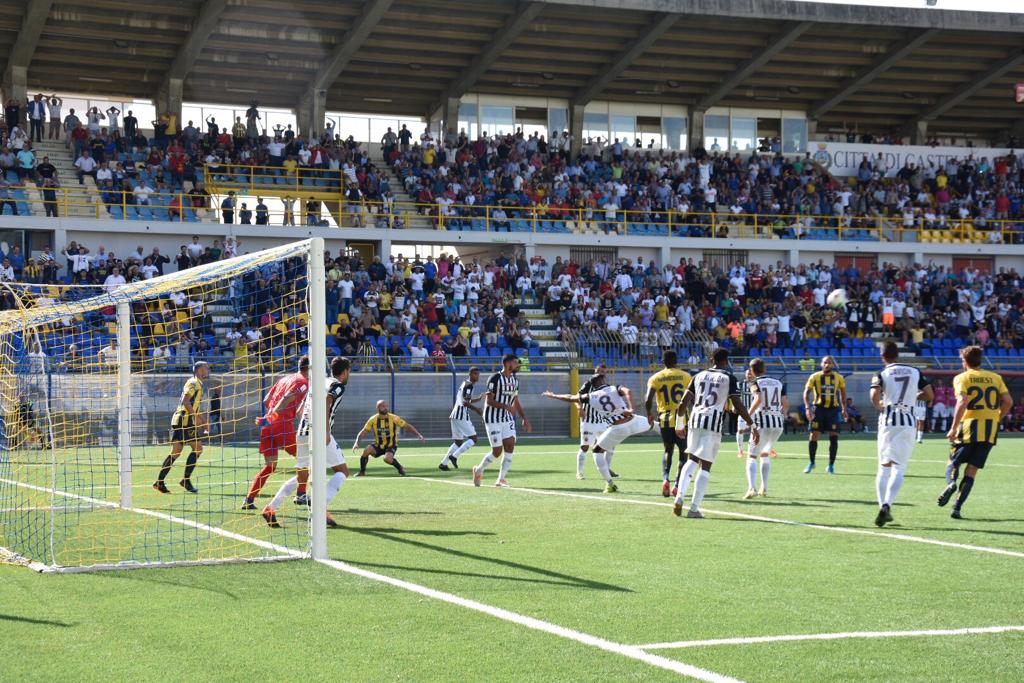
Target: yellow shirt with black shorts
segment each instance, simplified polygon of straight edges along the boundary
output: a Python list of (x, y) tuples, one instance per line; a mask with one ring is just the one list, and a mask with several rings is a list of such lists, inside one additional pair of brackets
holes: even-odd
[(818, 432), (822, 431), (837, 432), (842, 421), (841, 416), (841, 392), (845, 395), (845, 379), (836, 370), (829, 373), (819, 371), (814, 373), (809, 377), (805, 386), (805, 393), (810, 389), (814, 394), (814, 411), (810, 430)]
[(674, 445), (680, 445), (685, 449), (685, 440), (679, 438), (675, 432), (676, 412), (692, 379), (691, 375), (685, 371), (675, 368), (664, 368), (650, 377), (647, 385), (648, 393), (654, 392), (657, 414), (657, 420), (665, 449), (670, 452)]
[(991, 448), (996, 444), (1001, 416), (1000, 404), (1002, 395), (1009, 393), (1003, 378), (994, 372), (978, 369), (971, 369), (957, 375), (952, 382), (957, 399), (963, 397), (966, 403), (965, 410), (959, 429), (951, 447), (951, 455), (954, 465), (972, 465), (980, 469), (984, 467)]
[[(202, 382), (196, 377), (192, 377), (185, 383), (178, 406), (172, 416), (171, 421), (172, 443), (188, 443), (197, 441), (199, 437), (197, 428), (196, 417), (199, 413), (203, 398), (204, 390)], [(185, 410), (185, 406), (189, 406), (192, 410), (191, 414)]]
[(389, 413), (385, 415), (376, 414), (367, 420), (362, 430), (373, 434), (374, 440), (371, 445), (374, 449), (373, 457), (379, 457), (387, 453), (396, 453), (398, 445), (398, 432), (400, 428), (404, 428), (407, 424), (405, 420), (394, 414)]

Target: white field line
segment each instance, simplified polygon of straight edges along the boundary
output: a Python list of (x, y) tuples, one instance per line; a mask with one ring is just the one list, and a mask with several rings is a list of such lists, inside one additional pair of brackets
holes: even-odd
[(369, 571), (335, 560), (319, 560), (322, 564), (347, 573), (377, 581), (444, 602), (486, 614), (495, 618), (593, 647), (699, 680), (715, 683), (733, 682), (738, 680), (730, 677), (646, 652), (640, 647), (621, 644), (531, 617), (403, 580)]
[[(718, 515), (769, 523), (780, 524), (832, 532), (871, 536), (932, 545), (949, 548), (987, 553), (1024, 559), (1024, 552), (1018, 552), (997, 548), (949, 542), (923, 537), (847, 527), (822, 525), (817, 524), (750, 514), (702, 508), (702, 511)], [(508, 490), (534, 494), (593, 500), (602, 502), (654, 506), (670, 508), (672, 503), (640, 500), (617, 496), (613, 494), (603, 496), (518, 487), (513, 486)], [(408, 477), (420, 481), (461, 486), (474, 486), (471, 482), (421, 477)]]
[(676, 649), (724, 645), (741, 645), (783, 642), (828, 640), (890, 638), (909, 637), (926, 637), (983, 634), (993, 634), (1011, 632), (1024, 632), (1024, 626), (1020, 625), (1007, 626), (975, 627), (966, 628), (899, 631), (869, 631), (749, 637), (682, 641), (646, 644), (635, 646), (643, 650)]
[[(326, 559), (318, 562), (333, 569), (379, 582), (478, 612), (525, 627), (577, 642), (699, 680), (711, 683), (741, 683), (737, 679), (643, 651), (642, 648), (621, 644), (531, 617), (396, 578), (362, 569), (339, 561)], [(167, 520), (274, 551), (290, 557), (302, 558), (307, 556), (296, 550), (176, 516), (139, 508), (123, 508), (127, 511)], [(70, 498), (82, 500), (101, 506), (117, 508), (115, 503), (0, 478), (0, 482)], [(39, 563), (31, 563), (32, 568), (43, 568)]]

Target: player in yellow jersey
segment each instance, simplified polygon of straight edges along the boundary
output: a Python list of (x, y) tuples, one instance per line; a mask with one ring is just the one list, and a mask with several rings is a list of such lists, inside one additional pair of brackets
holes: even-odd
[(361, 454), (359, 471), (355, 476), (365, 476), (367, 465), (370, 457), (384, 457), (385, 462), (393, 466), (401, 476), (406, 476), (406, 472), (395, 456), (398, 446), (398, 431), (402, 428), (407, 428), (415, 434), (422, 443), (425, 439), (411, 423), (398, 416), (390, 413), (387, 402), (381, 400), (376, 403), (377, 412), (369, 418), (357, 436), (352, 448), (353, 452), (358, 452), (359, 442), (364, 434), (371, 434), (374, 438), (373, 443), (369, 444)]
[(824, 356), (821, 362), (821, 371), (814, 373), (808, 378), (803, 394), (806, 416), (811, 428), (808, 447), (809, 463), (803, 473), (809, 473), (814, 470), (819, 436), (822, 431), (829, 432), (829, 464), (827, 470), (829, 474), (834, 474), (834, 466), (838, 450), (838, 442), (840, 414), (843, 422), (848, 419), (847, 410), (845, 379), (836, 370), (836, 364), (833, 356)]
[(670, 497), (670, 475), (674, 450), (679, 449), (679, 466), (680, 470), (686, 461), (684, 454), (686, 445), (685, 440), (676, 435), (676, 412), (692, 379), (690, 374), (676, 367), (678, 359), (675, 350), (668, 350), (663, 353), (663, 362), (664, 368), (650, 377), (648, 382), (645, 406), (648, 422), (652, 427), (657, 423), (659, 427), (663, 444), (663, 475), (662, 496)]
[[(1013, 405), (1012, 399), (1001, 376), (993, 372), (980, 369), (984, 352), (980, 346), (970, 346), (961, 350), (960, 355), (964, 371), (954, 378), (953, 385), (957, 400), (951, 425), (947, 435), (951, 445), (951, 456), (946, 471), (947, 486), (937, 500), (939, 506), (945, 506), (958, 489), (959, 493), (950, 516), (961, 520), (961, 508), (971, 492), (978, 470), (983, 468), (992, 447), (996, 444), (999, 426), (1003, 417), (1009, 413)], [(958, 486), (957, 482), (960, 465), (964, 465), (964, 475)]]
[(177, 407), (171, 418), (171, 452), (164, 460), (157, 479), (152, 487), (160, 493), (170, 493), (165, 484), (165, 479), (175, 461), (181, 453), (185, 445), (189, 446), (191, 451), (187, 459), (183, 478), (179, 483), (189, 493), (199, 493), (190, 480), (202, 451), (202, 444), (200, 431), (206, 424), (206, 419), (201, 410), (204, 393), (203, 383), (209, 376), (209, 367), (206, 362), (198, 361), (193, 365), (193, 376), (185, 384)]

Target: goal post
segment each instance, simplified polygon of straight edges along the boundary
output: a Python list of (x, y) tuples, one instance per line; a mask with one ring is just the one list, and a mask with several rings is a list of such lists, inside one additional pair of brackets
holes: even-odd
[[(326, 557), (326, 319), (323, 239), (310, 239), (111, 288), (90, 282), (56, 286), (6, 283), (6, 292), (16, 306), (0, 312), (0, 558), (48, 571), (77, 571)], [(271, 528), (259, 513), (294, 471), (295, 458), (281, 449), (277, 470), (264, 485), (253, 511), (240, 508), (264, 462), (259, 446), (265, 395), (279, 378), (296, 371), (302, 354), (309, 354), (311, 412), (309, 506), (279, 500), (279, 528)], [(160, 480), (170, 493), (154, 488)]]

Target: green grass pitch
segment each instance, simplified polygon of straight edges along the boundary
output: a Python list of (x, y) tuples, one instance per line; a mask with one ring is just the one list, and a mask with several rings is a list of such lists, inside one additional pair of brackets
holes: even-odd
[[(677, 519), (660, 493), (660, 447), (653, 439), (629, 439), (614, 456), (621, 492), (607, 496), (589, 457), (584, 481), (575, 480), (575, 443), (525, 440), (517, 450), (507, 491), (493, 488), (498, 466), (492, 465), (481, 489), (465, 485), (484, 448), (470, 450), (455, 473), (435, 469), (447, 445), (403, 446), (398, 454), (411, 475), (403, 479), (381, 461), (371, 461), (367, 478), (350, 479), (331, 508), (343, 529), (329, 531), (330, 557), (360, 569), (391, 577), (627, 646), (675, 643), (686, 646), (645, 651), (743, 681), (1024, 681), (1024, 632), (695, 644), (690, 641), (814, 634), (923, 631), (1024, 625), (1024, 514), (1021, 507), (1024, 439), (1003, 438), (981, 474), (959, 522), (936, 506), (948, 448), (934, 436), (916, 450), (890, 526), (874, 527), (874, 439), (843, 436), (836, 473), (802, 474), (807, 446), (796, 436), (779, 445), (767, 498), (744, 502), (745, 475), (731, 438), (726, 437), (705, 498), (706, 520)], [(291, 562), (56, 575), (0, 564), (1, 678), (20, 681), (199, 680), (466, 681), (685, 680), (679, 672), (311, 561)], [(137, 487), (135, 505), (172, 510), (184, 495), (173, 485), (174, 496), (164, 497)], [(235, 531), (266, 539), (259, 519), (230, 516)], [(199, 468), (199, 485), (217, 480), (216, 459)], [(281, 511), (286, 530), (301, 524), (290, 501)], [(288, 473), (281, 469), (263, 493), (269, 496)], [(145, 458), (158, 463), (162, 451), (152, 448)]]

